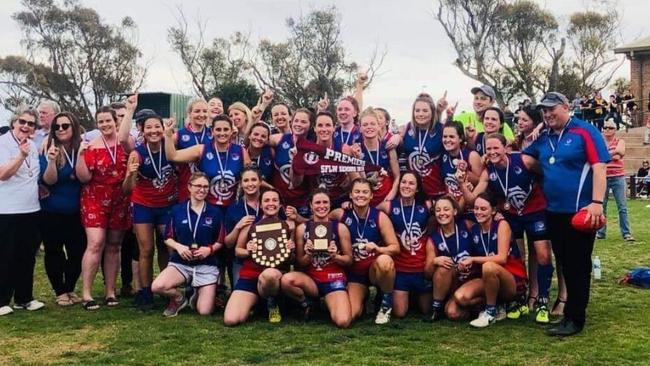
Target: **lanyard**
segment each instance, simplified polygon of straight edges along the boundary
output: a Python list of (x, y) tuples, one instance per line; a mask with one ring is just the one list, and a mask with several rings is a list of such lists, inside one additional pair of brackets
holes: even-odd
[(117, 163), (117, 143), (115, 143), (113, 150), (112, 152), (111, 149), (110, 149), (104, 137), (102, 135), (101, 137), (102, 141), (108, 152), (114, 167), (116, 167)]
[(64, 146), (62, 149), (67, 161), (70, 165), (73, 170), (75, 169), (75, 160), (76, 156), (75, 151), (73, 148), (71, 155), (69, 155)]
[[(244, 197), (243, 204), (244, 208), (247, 216), (249, 216), (252, 214), (249, 212), (248, 205), (245, 198)], [(259, 203), (258, 205), (255, 209), (255, 216), (256, 218), (259, 212)]]
[[(455, 232), (456, 246), (457, 250), (455, 254), (449, 253), (454, 257), (458, 255), (460, 251), (459, 232), (458, 227), (455, 223)], [(440, 227), (440, 235), (443, 243), (445, 247), (449, 249), (449, 248), (446, 241), (444, 233)]]
[(422, 130), (418, 127), (414, 126), (414, 127), (417, 131), (418, 137), (418, 142), (419, 154), (422, 154), (425, 145), (428, 137), (429, 137), (430, 127), (428, 127), (425, 131), (425, 135), (423, 140), (421, 134)]
[(365, 230), (368, 222), (370, 211), (370, 207), (368, 207), (368, 211), (365, 218), (364, 219), (364, 223), (363, 228), (360, 233), (359, 229), (360, 225), (360, 220), (353, 208), (352, 211), (353, 214), (357, 224), (356, 226), (356, 230), (359, 239), (364, 239), (365, 234)]
[(156, 165), (151, 151), (148, 143), (146, 143), (146, 145), (147, 151), (151, 161), (151, 163), (155, 173), (159, 180), (162, 179), (162, 151), (159, 151), (158, 161), (158, 165)]
[(484, 250), (485, 256), (489, 256), (489, 246), (491, 238), (491, 231), (492, 225), (491, 223), (487, 233), (488, 235), (488, 243), (487, 247), (486, 247), (483, 236), (483, 232), (481, 228), (480, 232), (480, 239)]
[(369, 150), (365, 143), (366, 142), (363, 142), (363, 146), (364, 148), (367, 152), (372, 164), (377, 165), (379, 165), (380, 155), (380, 142), (378, 142), (378, 146), (376, 152), (376, 161), (374, 158), (373, 160), (372, 151)]
[[(31, 163), (29, 160), (29, 156), (27, 156), (24, 160), (23, 162), (26, 166), (28, 169), (28, 176), (33, 176), (33, 174), (31, 170)], [(13, 132), (14, 131), (10, 131), (12, 136), (14, 140), (17, 144), (19, 148), (19, 153), (21, 144), (20, 142), (15, 136)]]
[(189, 200), (187, 204), (187, 214), (188, 226), (192, 234), (193, 242), (196, 242), (196, 235), (199, 223), (201, 219), (202, 214), (206, 211), (206, 206), (205, 202), (202, 202), (202, 207), (201, 212), (197, 214), (197, 218), (196, 222), (194, 226), (192, 226), (191, 219), (190, 210), (191, 200)]
[[(447, 154), (449, 155), (449, 164), (452, 169), (452, 170), (456, 170), (458, 161), (455, 165), (452, 160), (456, 160), (451, 156), (451, 154)], [(463, 148), (459, 149), (460, 160), (465, 160), (464, 157), (462, 149)]]
[(558, 136), (557, 147), (552, 143), (550, 135), (549, 134), (548, 142), (552, 151), (552, 155), (554, 156), (556, 152), (556, 149), (559, 148), (561, 140), (565, 131), (569, 126), (572, 120), (569, 120), (563, 128)]
[(227, 165), (229, 155), (230, 145), (228, 145), (228, 147), (226, 151), (225, 163), (222, 163), (220, 156), (220, 154), (215, 141), (215, 148), (216, 156), (219, 166), (219, 170), (221, 174), (222, 180), (225, 176), (225, 170), (224, 166)]
[(508, 157), (506, 155), (506, 161), (505, 182), (505, 187), (498, 173), (496, 165), (495, 166), (495, 171), (497, 179), (504, 193), (505, 199), (506, 197), (506, 203), (509, 199), (508, 193), (509, 183), (509, 171), (510, 161)]
[(348, 143), (351, 137), (355, 131), (355, 127), (353, 127), (349, 132), (348, 130), (348, 135), (346, 139), (344, 141), (343, 139), (343, 135), (344, 131), (342, 126), (340, 132), (340, 138), (342, 145), (348, 145)]
[[(201, 137), (199, 141), (199, 138), (198, 140), (196, 134), (192, 129), (192, 134), (197, 145), (203, 143), (206, 132), (206, 130), (205, 125), (202, 129)], [(191, 129), (191, 126), (190, 127)]]

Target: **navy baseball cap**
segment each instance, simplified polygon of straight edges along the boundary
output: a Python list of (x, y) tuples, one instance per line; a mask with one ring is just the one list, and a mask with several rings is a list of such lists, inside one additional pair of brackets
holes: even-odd
[(136, 113), (134, 117), (135, 121), (138, 123), (144, 122), (146, 119), (154, 117), (156, 118), (160, 118), (158, 114), (154, 111), (151, 109), (142, 109)]
[(492, 100), (496, 100), (496, 95), (494, 89), (490, 86), (485, 84), (479, 87), (475, 87), (471, 89), (471, 93), (474, 94), (478, 93), (479, 91), (491, 98)]
[(569, 104), (568, 98), (562, 94), (558, 92), (547, 92), (542, 98), (537, 107), (553, 107), (557, 105), (564, 104)]

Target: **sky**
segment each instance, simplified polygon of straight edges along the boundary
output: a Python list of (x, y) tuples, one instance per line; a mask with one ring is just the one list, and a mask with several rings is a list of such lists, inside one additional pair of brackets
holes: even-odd
[[(264, 39), (283, 41), (289, 35), (284, 21), (289, 17), (297, 17), (329, 5), (336, 5), (341, 14), (341, 37), (350, 60), (366, 66), (376, 45), (387, 49), (388, 53), (381, 70), (382, 74), (364, 94), (364, 104), (384, 107), (401, 123), (409, 118), (411, 105), (415, 96), (423, 90), (438, 98), (446, 89), (451, 105), (459, 100), (459, 110), (472, 109), (470, 89), (479, 84), (463, 75), (452, 63), (456, 57), (454, 49), (434, 15), (437, 2), (432, 0), (365, 0), (320, 1), (308, 0), (194, 0), (190, 1), (170, 0), (111, 0), (81, 0), (82, 4), (95, 9), (105, 21), (115, 25), (126, 15), (132, 17), (138, 25), (138, 43), (150, 68), (142, 90), (193, 94), (191, 84), (176, 54), (172, 52), (167, 40), (167, 28), (176, 24), (177, 9), (180, 5), (189, 20), (199, 18), (207, 24), (206, 38), (227, 37), (236, 31), (249, 32), (253, 41)], [(647, 19), (650, 3), (645, 0), (618, 0), (617, 9), (622, 12), (623, 24), (621, 31), (622, 44), (650, 35)], [(2, 0), (0, 7), (0, 56), (23, 53), (20, 43), (21, 33), (10, 15), (21, 9), (19, 1)], [(585, 9), (586, 1), (546, 0), (537, 2), (566, 22), (570, 13)], [(629, 78), (629, 64), (627, 60), (616, 74)], [(6, 112), (0, 112), (0, 118), (6, 120)]]

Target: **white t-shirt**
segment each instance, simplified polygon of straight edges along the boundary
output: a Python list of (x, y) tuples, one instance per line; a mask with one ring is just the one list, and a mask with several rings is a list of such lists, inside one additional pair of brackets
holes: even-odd
[[(14, 175), (5, 181), (0, 181), (0, 214), (9, 214), (32, 213), (40, 210), (40, 206), (38, 196), (38, 183), (40, 168), (37, 148), (33, 141), (28, 140), (30, 147), (30, 151), (28, 156)], [(0, 165), (5, 165), (21, 153), (18, 145), (12, 133), (10, 132), (0, 136)]]

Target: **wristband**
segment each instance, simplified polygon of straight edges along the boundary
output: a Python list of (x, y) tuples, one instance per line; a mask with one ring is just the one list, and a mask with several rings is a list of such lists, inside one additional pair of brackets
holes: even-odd
[(600, 204), (602, 205), (603, 203), (603, 201), (599, 200), (592, 200), (591, 202), (593, 203)]

